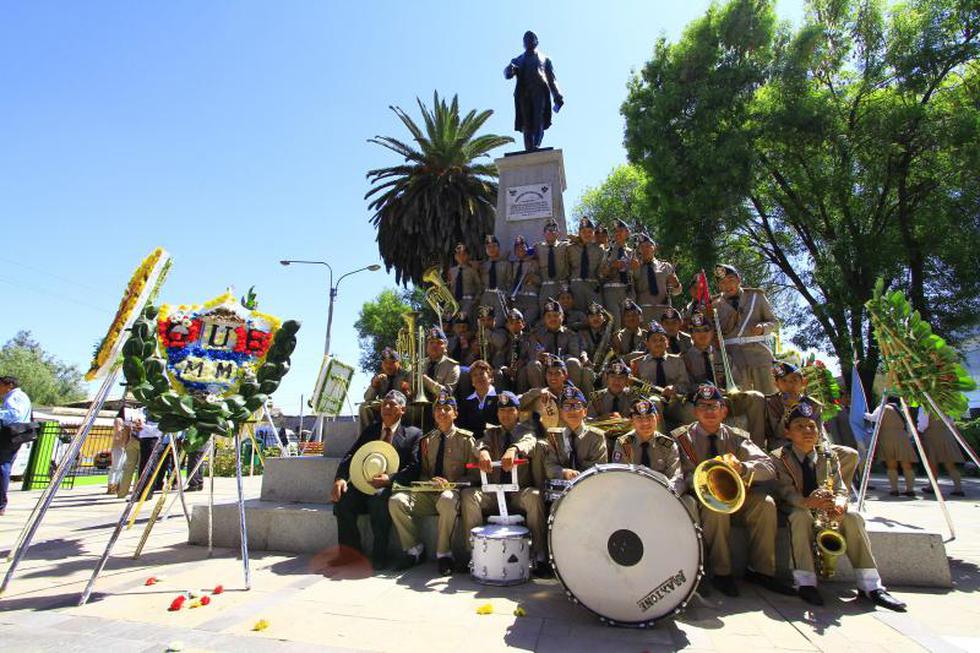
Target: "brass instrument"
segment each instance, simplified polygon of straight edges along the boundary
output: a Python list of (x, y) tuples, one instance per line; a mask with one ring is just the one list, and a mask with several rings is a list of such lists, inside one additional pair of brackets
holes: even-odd
[(611, 340), (614, 324), (613, 316), (603, 305), (602, 310), (606, 320), (602, 337), (593, 353), (593, 368), (597, 376), (603, 372), (605, 367), (615, 354), (614, 350), (611, 346)]
[(426, 301), (436, 314), (441, 328), (443, 327), (443, 316), (451, 316), (459, 311), (459, 305), (452, 293), (442, 279), (439, 265), (433, 265), (426, 269), (421, 279), (431, 285), (425, 290), (424, 296)]
[(587, 426), (595, 428), (603, 432), (606, 437), (618, 437), (628, 432), (632, 429), (632, 421), (628, 418), (619, 417), (621, 418), (608, 418), (603, 420), (585, 421)]
[(692, 480), (692, 485), (696, 496), (702, 505), (715, 512), (726, 514), (731, 514), (739, 510), (743, 505), (748, 489), (752, 481), (752, 476), (746, 481), (742, 479), (731, 464), (732, 454), (727, 454), (703, 461), (695, 468)]
[(416, 326), (420, 313), (413, 311), (408, 311), (401, 316), (405, 324), (397, 331), (395, 348), (401, 359), (402, 364), (406, 371), (410, 371), (414, 370), (414, 362), (417, 356), (415, 345), (415, 338)]
[(477, 339), (480, 358), (481, 359), (489, 363), (489, 340), (487, 330), (481, 321), (478, 320)]
[(664, 388), (660, 386), (657, 386), (650, 382), (636, 376), (630, 375), (628, 379), (632, 386), (642, 397), (647, 398), (656, 395), (662, 395)]
[(517, 368), (520, 358), (521, 339), (522, 334), (511, 334), (511, 348), (508, 366), (508, 372), (512, 381), (516, 381)]
[(405, 485), (397, 483), (393, 483), (391, 487), (392, 492), (441, 492), (447, 490), (454, 490), (468, 487), (472, 484), (469, 482), (449, 482), (441, 484), (433, 480), (425, 481), (414, 481), (409, 485)]
[[(837, 517), (827, 510), (813, 510), (814, 528), (813, 554), (816, 570), (820, 577), (827, 579), (835, 575), (837, 559), (846, 552), (847, 547), (845, 539), (840, 531), (840, 523)], [(822, 491), (833, 497), (835, 493), (834, 469), (840, 475), (840, 465), (838, 456), (832, 449), (827, 441), (826, 432), (821, 428), (823, 432), (824, 442), (822, 446), (822, 454), (825, 458), (828, 472)]]
[(718, 313), (714, 308), (712, 302), (713, 301), (710, 297), (704, 310), (712, 314), (716, 332), (716, 336), (718, 343), (718, 347), (720, 354), (725, 375), (725, 388), (727, 394), (740, 391), (735, 383), (730, 362), (727, 353), (724, 336)]
[(416, 357), (412, 361), (413, 368), (411, 377), (415, 396), (411, 403), (415, 404), (426, 404), (430, 403), (425, 394), (424, 381), (426, 353), (425, 352), (425, 330), (420, 324), (417, 328), (417, 336)]

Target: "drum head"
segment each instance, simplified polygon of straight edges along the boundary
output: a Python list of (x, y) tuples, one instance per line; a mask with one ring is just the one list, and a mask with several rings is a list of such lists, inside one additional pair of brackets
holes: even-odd
[(522, 537), (529, 536), (530, 532), (528, 528), (518, 525), (492, 524), (471, 528), (471, 534), (476, 537), (487, 539), (518, 539)]
[(549, 521), (549, 540), (555, 572), (572, 598), (611, 624), (647, 626), (685, 606), (700, 579), (702, 558), (700, 533), (682, 503), (669, 489), (664, 476), (636, 466), (618, 465), (598, 465), (580, 476), (556, 504)]

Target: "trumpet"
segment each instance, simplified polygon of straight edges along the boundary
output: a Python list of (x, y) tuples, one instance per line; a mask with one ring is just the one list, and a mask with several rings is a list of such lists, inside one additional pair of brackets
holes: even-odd
[(731, 514), (738, 511), (744, 503), (748, 488), (751, 484), (754, 475), (750, 475), (748, 480), (743, 480), (735, 470), (731, 462), (734, 457), (732, 454), (724, 454), (701, 462), (695, 469), (692, 479), (692, 483), (695, 494), (702, 505), (715, 512), (726, 514)]
[(610, 418), (603, 420), (587, 421), (585, 425), (598, 429), (602, 431), (607, 438), (612, 437), (618, 437), (628, 432), (632, 429), (632, 423), (630, 418)]
[(428, 481), (413, 481), (410, 485), (406, 485), (397, 483), (392, 483), (392, 492), (441, 492), (447, 490), (453, 490), (468, 487), (472, 484), (469, 482), (452, 482), (440, 483), (430, 480)]
[(441, 328), (443, 327), (443, 315), (453, 315), (459, 311), (459, 305), (452, 293), (442, 279), (439, 265), (433, 265), (426, 269), (421, 280), (431, 285), (425, 290), (424, 296), (426, 301), (436, 314)]
[(628, 379), (632, 386), (644, 397), (649, 397), (655, 395), (662, 395), (664, 388), (636, 376), (630, 375)]

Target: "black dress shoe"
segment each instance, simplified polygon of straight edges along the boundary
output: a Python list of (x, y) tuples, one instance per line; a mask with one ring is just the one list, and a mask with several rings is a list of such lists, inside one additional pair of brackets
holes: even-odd
[(815, 586), (799, 586), (798, 593), (799, 597), (809, 604), (816, 606), (823, 606), (825, 601)]
[(545, 560), (537, 561), (533, 570), (533, 575), (538, 578), (547, 579), (554, 577), (554, 571), (549, 561)]
[(917, 493), (913, 490), (908, 490), (902, 494), (907, 497), (915, 497)]
[(452, 557), (439, 557), (437, 561), (439, 575), (446, 576), (452, 575), (454, 572), (454, 563)]
[(953, 496), (960, 497), (965, 497), (965, 492), (961, 490), (955, 490), (950, 493), (952, 497)]
[(896, 490), (894, 490), (889, 492), (889, 495), (892, 496), (896, 497), (900, 495), (900, 493)]
[(394, 569), (398, 571), (403, 571), (415, 566), (421, 564), (424, 558), (424, 553), (415, 554), (415, 555), (406, 552), (395, 562)]
[(372, 556), (371, 562), (372, 568), (376, 571), (382, 571), (388, 568), (389, 563), (387, 556)]
[(877, 589), (869, 592), (859, 591), (859, 595), (871, 601), (876, 605), (882, 607), (898, 612), (906, 612), (907, 604), (893, 597), (884, 589)]
[(736, 597), (740, 595), (734, 578), (730, 575), (716, 575), (712, 577), (712, 585), (723, 594), (730, 597)]
[(745, 574), (743, 580), (759, 585), (772, 592), (789, 596), (793, 596), (798, 593), (788, 585), (776, 579), (775, 577), (757, 572), (753, 570), (747, 569)]

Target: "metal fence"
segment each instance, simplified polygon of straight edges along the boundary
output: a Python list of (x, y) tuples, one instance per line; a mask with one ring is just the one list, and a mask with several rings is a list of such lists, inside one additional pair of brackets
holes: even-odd
[[(37, 489), (47, 487), (57, 463), (63, 456), (80, 425), (76, 424), (60, 424), (56, 422), (44, 422), (39, 436), (33, 443), (23, 481), (23, 490)], [(77, 476), (97, 476), (107, 474), (111, 463), (111, 454), (113, 430), (111, 426), (93, 426), (72, 469), (65, 478), (64, 487), (72, 487)]]

